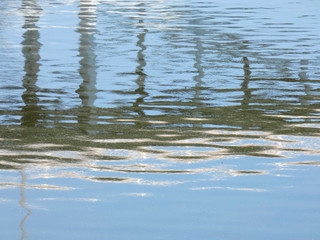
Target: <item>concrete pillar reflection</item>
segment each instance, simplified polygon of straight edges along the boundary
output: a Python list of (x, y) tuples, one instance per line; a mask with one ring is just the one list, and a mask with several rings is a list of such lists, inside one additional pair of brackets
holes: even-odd
[(38, 77), (40, 62), (39, 64), (40, 56), (39, 52), (41, 45), (38, 38), (40, 38), (39, 27), (36, 25), (39, 19), (42, 10), (39, 5), (37, 0), (23, 0), (21, 9), (23, 13), (24, 17), (24, 23), (23, 28), (25, 31), (22, 36), (24, 40), (22, 42), (22, 52), (25, 59), (24, 68), (25, 74), (22, 81), (22, 84), (25, 89), (22, 95), (22, 98), (25, 105), (22, 110), (21, 125), (34, 127), (36, 125), (40, 117), (40, 112), (39, 99), (37, 95), (38, 90), (39, 90), (36, 84)]
[(94, 103), (96, 99), (96, 92), (97, 94), (96, 84), (97, 72), (95, 48), (96, 45), (95, 40), (96, 27), (97, 15), (97, 1), (93, 0), (80, 0), (79, 11), (80, 9), (78, 16), (80, 20), (79, 25), (77, 30), (80, 34), (79, 45), (79, 55), (81, 58), (79, 62), (80, 66), (78, 71), (82, 79), (82, 82), (76, 92), (78, 93), (80, 100), (81, 98), (82, 107), (81, 107), (78, 120), (82, 127), (86, 125), (94, 125), (96, 122), (96, 116), (94, 108)]

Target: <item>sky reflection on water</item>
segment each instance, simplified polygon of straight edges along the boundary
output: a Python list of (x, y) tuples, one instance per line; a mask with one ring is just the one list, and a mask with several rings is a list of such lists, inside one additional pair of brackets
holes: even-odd
[(288, 2), (270, 1), (262, 4), (245, 1), (214, 2), (210, 1), (137, 1), (89, 0), (68, 1), (7, 0), (0, 3), (0, 164), (0, 232), (0, 239), (127, 239), (317, 239), (320, 235), (317, 224), (320, 220), (319, 204), (320, 110), (319, 34), (318, 27), (320, 6), (316, 1)]

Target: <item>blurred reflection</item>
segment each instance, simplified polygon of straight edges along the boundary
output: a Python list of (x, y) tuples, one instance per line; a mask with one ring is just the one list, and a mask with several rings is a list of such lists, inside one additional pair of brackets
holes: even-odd
[[(22, 98), (25, 105), (22, 109), (21, 125), (25, 126), (34, 127), (39, 122), (41, 108), (38, 104), (39, 100), (37, 93), (39, 89), (36, 84), (38, 77), (40, 62), (39, 64), (40, 56), (39, 52), (41, 45), (39, 41), (40, 35), (38, 26), (36, 25), (40, 17), (42, 9), (39, 5), (37, 0), (23, 0), (21, 9), (24, 16), (24, 23), (23, 28), (25, 31), (22, 36), (24, 40), (22, 42), (22, 52), (25, 59), (24, 66), (25, 74), (22, 81), (22, 84), (25, 89), (22, 95)], [(19, 203), (21, 207), (25, 209), (27, 213), (20, 223), (21, 235), (22, 240), (26, 239), (27, 233), (24, 227), (25, 222), (32, 212), (27, 208), (26, 203), (25, 191), (26, 175), (20, 169), (21, 179), (20, 191), (21, 199)]]
[[(197, 74), (193, 77), (194, 83), (195, 81), (194, 91), (193, 102), (196, 104), (197, 108), (205, 107), (204, 106), (204, 105), (201, 101), (201, 90), (203, 83), (202, 78), (204, 77), (204, 73), (202, 65), (202, 61), (203, 49), (202, 43), (199, 37), (198, 37), (195, 39), (196, 43), (196, 47), (195, 45), (196, 50), (195, 52), (195, 56), (194, 60), (195, 60), (194, 66), (197, 72)], [(196, 117), (200, 117), (200, 113), (198, 108), (193, 114), (193, 117), (198, 118)]]
[(303, 83), (305, 95), (306, 95), (305, 97), (301, 99), (301, 104), (304, 105), (308, 105), (307, 97), (311, 95), (311, 88), (310, 84), (306, 83), (308, 82), (307, 69), (308, 71), (308, 60), (302, 59), (300, 62), (300, 71), (298, 75), (299, 75), (299, 79), (301, 83)]
[(41, 43), (38, 41), (40, 36), (39, 31), (39, 27), (35, 24), (38, 22), (42, 9), (38, 4), (38, 0), (23, 0), (22, 5), (22, 10), (24, 17), (24, 22), (23, 29), (26, 30), (22, 36), (24, 39), (22, 42), (22, 51), (25, 59), (24, 68), (25, 74), (23, 78), (23, 87), (25, 88), (25, 92), (22, 94), (22, 98), (25, 105), (22, 110), (21, 125), (28, 126), (35, 126), (40, 118), (40, 111), (41, 107), (38, 106), (39, 100), (37, 93), (39, 89), (36, 84), (40, 65), (38, 61), (40, 60), (39, 49), (40, 51)]
[(145, 80), (147, 75), (144, 72), (144, 68), (146, 65), (145, 57), (144, 52), (146, 50), (146, 46), (144, 44), (146, 34), (148, 31), (144, 26), (143, 17), (145, 14), (145, 10), (144, 3), (141, 3), (137, 5), (139, 14), (138, 13), (139, 18), (139, 22), (137, 26), (137, 27), (139, 31), (137, 45), (139, 48), (137, 55), (137, 59), (138, 65), (136, 68), (137, 79), (136, 80), (137, 88), (135, 91), (136, 94), (139, 94), (139, 96), (133, 104), (134, 111), (141, 117), (145, 116), (145, 114), (143, 110), (142, 110), (140, 106), (144, 101), (144, 98), (149, 95), (148, 94), (145, 90)]
[(243, 91), (244, 95), (242, 102), (242, 104), (241, 104), (243, 108), (247, 108), (248, 106), (251, 94), (251, 91), (248, 86), (249, 84), (251, 72), (250, 69), (249, 61), (247, 57), (243, 57), (242, 59), (244, 66), (243, 65), (244, 75), (244, 80), (241, 85), (241, 90)]
[[(97, 72), (96, 54), (97, 10), (98, 1), (88, 0), (79, 0), (79, 25), (77, 30), (79, 34), (79, 71), (82, 81), (77, 91), (83, 106), (59, 111), (65, 121), (53, 123), (49, 128), (30, 129), (1, 126), (2, 156), (5, 159), (0, 168), (15, 170), (20, 164), (44, 167), (49, 170), (53, 166), (61, 166), (61, 177), (75, 177), (77, 172), (64, 172), (67, 167), (92, 171), (80, 178), (94, 181), (115, 182), (138, 182), (144, 178), (149, 181), (147, 176), (132, 177), (122, 173), (177, 173), (185, 174), (198, 171), (197, 166), (189, 171), (190, 165), (175, 165), (175, 163), (193, 163), (237, 156), (283, 157), (298, 153), (311, 154), (318, 153), (319, 145), (319, 97), (316, 91), (320, 78), (311, 77), (314, 70), (313, 61), (301, 60), (298, 78), (279, 77), (278, 73), (273, 75), (265, 67), (265, 61), (274, 67), (274, 60), (263, 55), (257, 57), (254, 52), (260, 47), (253, 39), (249, 49), (243, 35), (236, 31), (227, 32), (227, 22), (214, 25), (197, 11), (188, 11), (184, 8), (153, 9), (155, 5), (147, 3), (128, 2), (112, 8), (108, 4), (99, 10), (104, 18), (101, 35), (110, 34), (110, 45), (120, 44), (117, 50), (120, 54), (132, 50), (126, 27), (135, 26), (133, 37), (136, 44), (133, 72), (129, 70), (132, 66), (129, 58), (121, 71), (134, 75), (135, 86), (129, 91), (111, 90), (126, 95), (124, 101), (134, 96), (130, 107), (108, 108), (95, 109)], [(23, 1), (23, 11), (25, 15), (23, 50), (25, 58), (25, 73), (23, 84), (26, 90), (23, 97), (26, 106), (21, 124), (34, 126), (39, 118), (37, 90), (36, 82), (39, 69), (39, 32), (36, 25), (41, 11), (36, 1)], [(86, 133), (99, 132), (93, 138), (79, 134), (78, 127)], [(110, 55), (110, 48), (98, 49), (102, 56)], [(109, 31), (115, 22), (119, 23), (119, 31)], [(236, 174), (252, 174), (258, 171), (241, 171)], [(153, 109), (157, 114), (148, 114), (147, 109)], [(152, 79), (146, 91), (146, 79)], [(20, 138), (24, 131), (30, 138)], [(74, 122), (74, 114), (78, 115), (78, 122)], [(156, 85), (158, 77), (164, 81)], [(149, 36), (154, 42), (145, 42)], [(170, 15), (177, 15), (173, 18), (164, 19)], [(254, 63), (255, 77), (251, 72)], [(117, 1), (107, 1), (116, 6)], [(117, 78), (112, 84), (117, 88)], [(264, 63), (256, 63), (257, 59), (261, 59)], [(117, 73), (119, 68), (109, 69)], [(46, 111), (52, 116), (58, 113)], [(302, 104), (297, 107), (297, 98)], [(159, 17), (153, 15), (159, 10)], [(115, 17), (114, 21), (110, 21), (110, 16)], [(156, 31), (151, 27), (160, 26)], [(241, 76), (241, 86), (237, 79)], [(242, 58), (241, 66), (237, 61)], [(308, 121), (313, 124), (301, 124)], [(165, 54), (157, 55), (163, 50)], [(159, 21), (152, 23), (157, 17)], [(218, 16), (214, 21), (220, 21)], [(152, 53), (148, 56), (146, 50)], [(155, 164), (157, 159), (161, 164)], [(164, 161), (167, 165), (161, 165)]]
[[(97, 17), (96, 9), (97, 1), (93, 0), (81, 0), (79, 6), (80, 10), (78, 16), (80, 20), (78, 29), (76, 30), (80, 33), (79, 52), (79, 56), (81, 57), (80, 64), (79, 73), (83, 80), (77, 92), (82, 102), (82, 107), (79, 113), (78, 120), (81, 125), (80, 128), (82, 128), (89, 124), (92, 125), (96, 123), (96, 114), (94, 108), (94, 103), (96, 99), (96, 95), (97, 91), (96, 86), (96, 79), (97, 75), (96, 68), (96, 55), (94, 51), (96, 45), (94, 36), (97, 31), (95, 25), (96, 25)], [(87, 129), (85, 131), (89, 133), (91, 131)]]

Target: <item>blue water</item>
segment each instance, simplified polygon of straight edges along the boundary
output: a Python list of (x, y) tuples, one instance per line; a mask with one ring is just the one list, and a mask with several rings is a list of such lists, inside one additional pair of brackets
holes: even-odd
[(320, 3), (312, 0), (302, 1), (186, 1), (153, 0), (145, 1), (83, 0), (54, 1), (44, 0), (1, 0), (0, 8), (0, 239), (100, 239), (201, 239), (205, 240), (272, 239), (287, 240), (320, 239), (319, 173), (320, 147), (320, 32), (318, 28)]

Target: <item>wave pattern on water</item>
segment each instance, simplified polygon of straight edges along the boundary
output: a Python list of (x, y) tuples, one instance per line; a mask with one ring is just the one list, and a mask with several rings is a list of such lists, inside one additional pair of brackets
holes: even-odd
[[(234, 1), (221, 5), (208, 1), (189, 2), (155, 1), (144, 2), (103, 0), (53, 1), (23, 1), (20, 8), (13, 7), (12, 2), (2, 1), (2, 9), (10, 10), (13, 14), (5, 14), (5, 10), (1, 10), (0, 48), (5, 54), (0, 56), (1, 70), (0, 96), (1, 170), (39, 169), (39, 178), (67, 177), (106, 182), (132, 182), (142, 184), (167, 184), (187, 181), (188, 177), (155, 181), (150, 176), (159, 174), (180, 175), (196, 174), (201, 180), (204, 175), (216, 174), (232, 176), (243, 174), (268, 174), (272, 169), (239, 169), (240, 163), (225, 167), (220, 162), (230, 158), (256, 157), (287, 158), (303, 155), (318, 155), (320, 147), (319, 138), (320, 116), (320, 82), (318, 66), (320, 59), (319, 44), (320, 36), (314, 23), (318, 15), (312, 7), (313, 1), (306, 1), (303, 6), (309, 10), (308, 15), (299, 11), (299, 3), (288, 3), (283, 5), (274, 1), (255, 6), (251, 1), (242, 1), (234, 7)], [(285, 162), (284, 165), (301, 165), (310, 163)], [(15, 183), (1, 183), (2, 187), (13, 187)], [(10, 25), (16, 26), (15, 31), (5, 26)], [(312, 161), (310, 165), (319, 165)]]
[(319, 234), (319, 207), (320, 105), (320, 61), (319, 2), (314, 0), (296, 1), (271, 1), (153, 0), (138, 1), (125, 0), (0, 0), (0, 209), (3, 216), (0, 220), (0, 239), (28, 239), (43, 239), (67, 239), (173, 239), (253, 239), (285, 239), (315, 239)]

